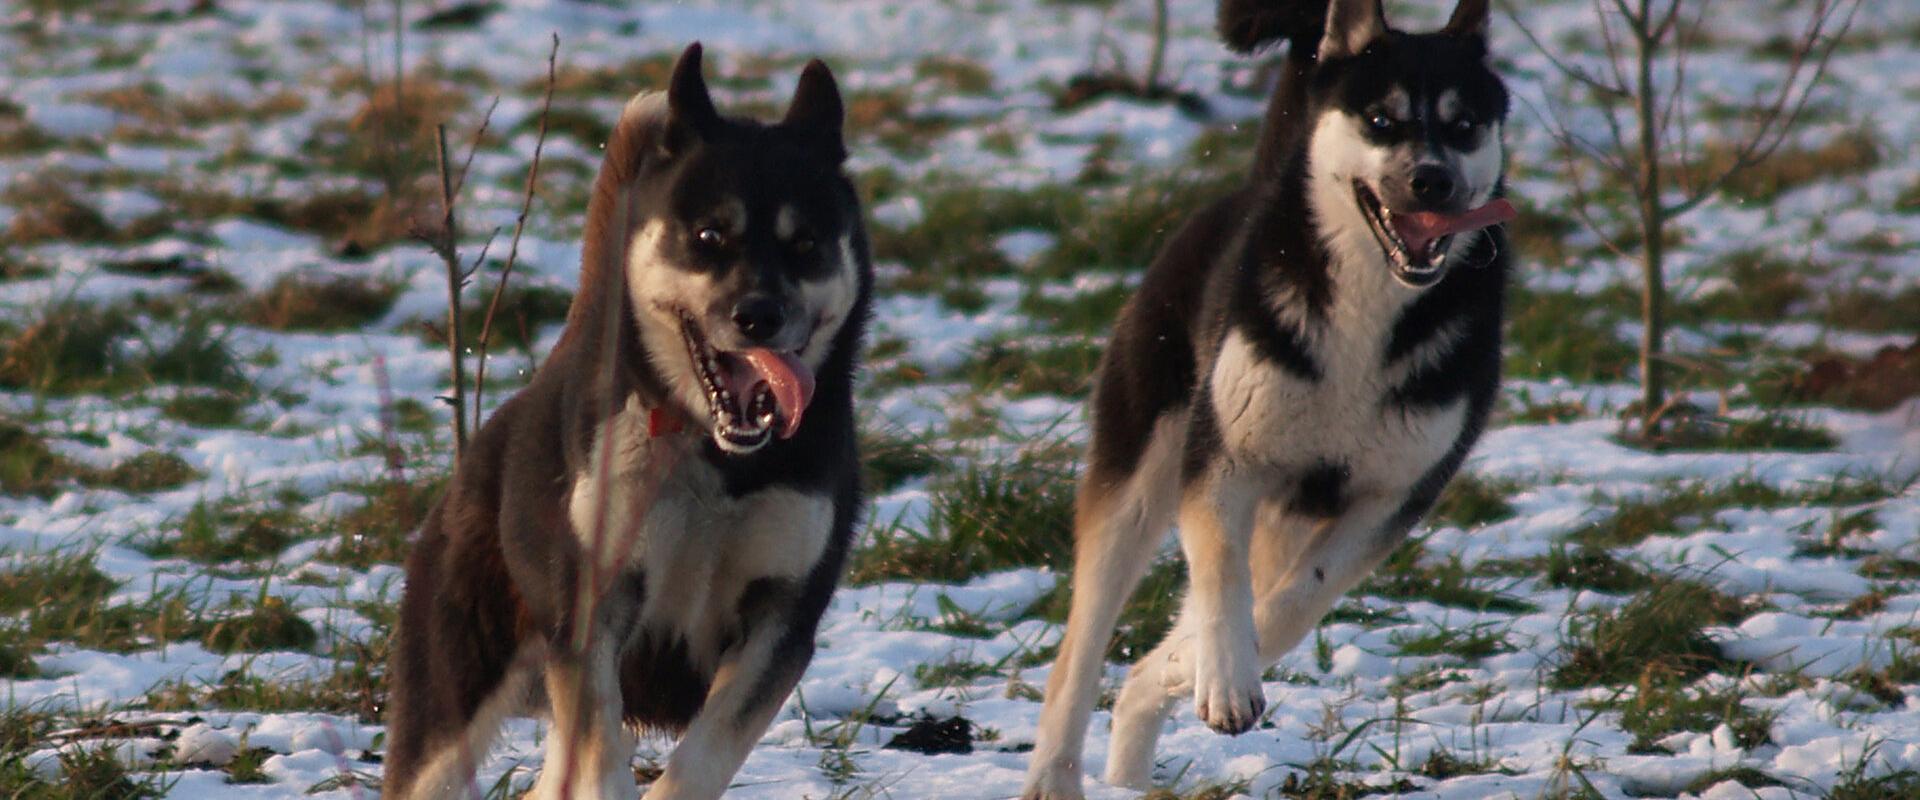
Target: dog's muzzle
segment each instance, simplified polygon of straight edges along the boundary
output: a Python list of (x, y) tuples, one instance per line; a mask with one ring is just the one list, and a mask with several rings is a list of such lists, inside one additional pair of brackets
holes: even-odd
[(782, 438), (790, 438), (797, 432), (816, 385), (812, 371), (795, 353), (762, 348), (728, 351), (715, 349), (692, 316), (681, 314), (681, 327), (694, 370), (700, 381), (707, 400), (713, 440), (722, 450), (736, 454), (750, 453), (767, 444), (776, 433)]

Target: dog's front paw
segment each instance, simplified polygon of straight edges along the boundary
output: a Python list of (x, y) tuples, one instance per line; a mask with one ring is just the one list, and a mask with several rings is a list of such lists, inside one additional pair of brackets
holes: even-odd
[(1083, 800), (1084, 796), (1080, 771), (1053, 764), (1040, 764), (1029, 773), (1025, 787), (1019, 800)]
[(1209, 642), (1204, 638), (1198, 643), (1199, 651), (1195, 672), (1194, 695), (1196, 715), (1216, 732), (1236, 735), (1249, 730), (1260, 718), (1265, 708), (1256, 653), (1250, 641), (1235, 643), (1217, 641)]

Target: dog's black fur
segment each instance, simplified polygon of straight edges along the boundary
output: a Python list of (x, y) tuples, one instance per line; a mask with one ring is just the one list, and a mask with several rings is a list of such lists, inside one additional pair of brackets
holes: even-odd
[(1431, 507), (1485, 426), (1499, 382), (1504, 289), (1510, 264), (1503, 228), (1433, 227), (1451, 233), (1426, 237), (1399, 227), (1424, 218), (1463, 220), (1511, 215), (1501, 196), (1499, 132), (1508, 110), (1505, 87), (1487, 64), (1486, 0), (1462, 0), (1446, 28), (1429, 34), (1388, 29), (1377, 0), (1222, 0), (1217, 24), (1226, 44), (1242, 53), (1289, 42), (1246, 185), (1195, 213), (1166, 243), (1118, 319), (1091, 397), (1092, 436), (1076, 509), (1073, 609), (1052, 673), (1024, 799), (1069, 800), (1080, 797), (1081, 750), (1111, 626), (1177, 513), (1192, 586), (1174, 631), (1135, 666), (1117, 701), (1106, 775), (1111, 784), (1145, 786), (1157, 733), (1175, 695), (1190, 692), (1201, 720), (1224, 733), (1241, 733), (1261, 716), (1258, 669), (1291, 648), (1332, 603), (1393, 549)]
[[(813, 636), (840, 574), (860, 503), (852, 387), (873, 280), (857, 196), (842, 171), (840, 98), (825, 65), (810, 63), (786, 119), (775, 126), (718, 114), (701, 79), (699, 46), (682, 56), (667, 97), (636, 97), (611, 136), (590, 203), (580, 287), (559, 342), (526, 388), (503, 404), (474, 437), (445, 496), (431, 512), (409, 559), (392, 662), (385, 791), (390, 798), (427, 797), (461, 791), (491, 734), (481, 707), (494, 702), (509, 713), (538, 707), (558, 676), (596, 668), (573, 644), (583, 625), (617, 652), (618, 697), (591, 700), (617, 703), (627, 724), (669, 732), (684, 731), (708, 707), (718, 665), (757, 670), (749, 693), (727, 700), (732, 723), (754, 739), (803, 671), (813, 652)], [(688, 352), (676, 337), (665, 353), (648, 347), (642, 329), (657, 324), (632, 283), (648, 270), (677, 270), (670, 279), (706, 287), (690, 317), (723, 316), (745, 294), (765, 295), (795, 306), (795, 288), (843, 268), (852, 278), (853, 302), (825, 323), (839, 326), (814, 366), (816, 391), (797, 431), (748, 453), (726, 452), (705, 432), (710, 409), (690, 400), (667, 369), (684, 370)], [(816, 552), (794, 546), (791, 572), (734, 576), (737, 594), (712, 598), (721, 629), (701, 635), (659, 622), (687, 598), (658, 596), (654, 585), (673, 580), (680, 563), (624, 557), (585, 619), (580, 599), (583, 582), (596, 580), (590, 541), (629, 542), (631, 531), (585, 531), (568, 504), (595, 481), (603, 503), (617, 503), (634, 479), (597, 455), (597, 445), (652, 459), (669, 450), (682, 455), (652, 501), (695, 508), (744, 508), (776, 489), (831, 505), (825, 532), (807, 532), (802, 518), (765, 521), (824, 539)], [(729, 563), (732, 529), (647, 530), (637, 541), (666, 538), (719, 564)], [(820, 242), (847, 242), (844, 249), (784, 247), (772, 223), (779, 208), (794, 208)], [(635, 407), (692, 423), (690, 434), (657, 436), (615, 424)], [(703, 246), (697, 234), (723, 203), (745, 210), (742, 225), (721, 248)], [(762, 662), (737, 664), (754, 636), (778, 637)], [(452, 754), (460, 768), (423, 776), (433, 760), (479, 742), (481, 752)], [(509, 679), (517, 670), (546, 671), (548, 691)], [(685, 476), (711, 493), (688, 499)], [(553, 737), (573, 735), (557, 719)]]

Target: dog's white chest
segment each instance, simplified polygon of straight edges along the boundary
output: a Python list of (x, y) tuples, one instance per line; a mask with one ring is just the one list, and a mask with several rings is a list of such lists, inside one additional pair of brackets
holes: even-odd
[(646, 596), (641, 613), (644, 622), (664, 625), (685, 633), (696, 654), (702, 651), (702, 638), (727, 628), (744, 588), (762, 578), (797, 579), (805, 577), (823, 553), (830, 533), (834, 510), (829, 496), (773, 487), (730, 498), (719, 473), (690, 449), (693, 443), (681, 438), (653, 439), (646, 432), (647, 411), (635, 401), (631, 402), (595, 440), (589, 469), (574, 477), (567, 513), (575, 535), (598, 568), (617, 573), (639, 570), (646, 575)]
[[(1238, 458), (1282, 467), (1307, 466), (1322, 462), (1345, 465), (1353, 488), (1395, 491), (1408, 487), (1451, 448), (1464, 426), (1468, 409), (1464, 400), (1427, 410), (1409, 410), (1392, 401), (1390, 391), (1421, 361), (1435, 357), (1438, 347), (1422, 347), (1390, 364), (1381, 362), (1398, 304), (1387, 297), (1374, 299), (1375, 307), (1337, 304), (1328, 322), (1307, 336), (1308, 348), (1321, 373), (1316, 380), (1303, 377), (1260, 355), (1254, 343), (1237, 330), (1227, 334), (1211, 375), (1210, 391), (1224, 446)], [(1452, 337), (1443, 332), (1436, 344), (1443, 347)]]

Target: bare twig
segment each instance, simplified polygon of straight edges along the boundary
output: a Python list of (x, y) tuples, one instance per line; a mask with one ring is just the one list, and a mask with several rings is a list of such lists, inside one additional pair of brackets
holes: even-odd
[(477, 430), (481, 421), (489, 347), (495, 319), (517, 260), (517, 252), (535, 194), (544, 144), (548, 131), (551, 104), (556, 82), (556, 68), (559, 37), (554, 32), (548, 62), (547, 80), (538, 136), (525, 184), (521, 207), (515, 225), (507, 258), (493, 289), (478, 339), (478, 350), (474, 384), (473, 427)]
[(447, 156), (445, 125), (436, 127), (437, 139), (436, 152), (442, 199), (442, 227), (436, 234), (438, 240), (430, 243), (446, 265), (448, 297), (448, 317), (447, 334), (452, 376), (452, 393), (448, 401), (453, 407), (452, 421), (456, 464), (462, 459), (466, 443), (465, 386), (460, 296), (464, 277), (456, 251), (458, 235), (455, 201)]
[[(1566, 160), (1574, 215), (1617, 255), (1628, 257), (1612, 232), (1600, 227), (1591, 210), (1607, 201), (1594, 194), (1581, 162), (1597, 165), (1599, 186), (1610, 180), (1630, 188), (1640, 242), (1632, 259), (1641, 262), (1643, 328), (1640, 357), (1643, 388), (1640, 411), (1644, 432), (1651, 436), (1667, 406), (1663, 373), (1671, 361), (1664, 353), (1665, 316), (1664, 235), (1672, 221), (1721, 191), (1735, 176), (1766, 161), (1781, 147), (1799, 121), (1826, 72), (1841, 37), (1850, 29), (1863, 0), (1815, 0), (1806, 22), (1797, 29), (1781, 83), (1751, 117), (1751, 124), (1729, 141), (1724, 162), (1708, 165), (1694, 153), (1689, 82), (1690, 57), (1709, 14), (1705, 0), (1683, 9), (1684, 0), (1591, 0), (1608, 80), (1559, 56), (1520, 20), (1512, 3), (1502, 3), (1528, 40), (1571, 87), (1587, 90), (1605, 123), (1606, 138), (1586, 138), (1574, 132), (1571, 113), (1550, 103), (1540, 116)], [(1662, 157), (1672, 158), (1677, 147), (1678, 161), (1669, 166)], [(1677, 200), (1667, 193), (1677, 188)]]

